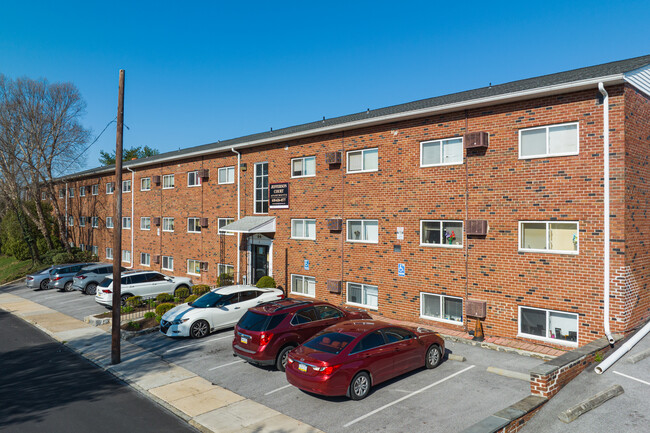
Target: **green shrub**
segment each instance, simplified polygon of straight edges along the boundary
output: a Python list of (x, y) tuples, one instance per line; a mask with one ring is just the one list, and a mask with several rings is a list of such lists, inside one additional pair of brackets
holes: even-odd
[(130, 307), (137, 308), (141, 306), (142, 304), (142, 297), (140, 296), (133, 296), (126, 299), (126, 305)]
[(146, 312), (144, 315), (144, 319), (156, 318), (156, 314), (155, 313), (150, 311), (151, 312)]
[(52, 263), (55, 264), (61, 264), (74, 262), (74, 255), (66, 252), (62, 252), (57, 254), (52, 257)]
[(196, 285), (192, 286), (192, 294), (194, 294), (198, 296), (200, 296), (210, 291), (210, 287), (208, 285), (202, 284), (198, 284), (200, 285)]
[(156, 298), (156, 302), (160, 304), (168, 302), (172, 302), (174, 298), (171, 294), (164, 293), (160, 293)]
[(160, 315), (156, 315), (155, 318), (158, 323), (160, 323), (162, 318), (162, 316)]
[(189, 296), (185, 299), (185, 302), (190, 303), (195, 301), (198, 297), (198, 296), (194, 294)]
[(217, 285), (220, 287), (230, 285), (234, 284), (233, 283), (233, 276), (227, 273), (224, 273), (220, 274), (217, 280)]
[(134, 311), (134, 307), (130, 306), (122, 306), (120, 310), (122, 314), (125, 314), (130, 313)]
[(257, 288), (276, 288), (276, 283), (274, 279), (272, 277), (268, 276), (264, 276), (259, 279), (256, 285)]
[(161, 317), (168, 311), (175, 307), (176, 306), (172, 303), (161, 303), (156, 307), (155, 311), (156, 315), (161, 316)]
[(176, 298), (177, 297), (182, 300), (183, 299), (187, 298), (190, 294), (190, 292), (189, 288), (185, 287), (182, 287), (178, 289), (175, 291)]
[(154, 299), (149, 299), (146, 301), (146, 305), (150, 308), (155, 308), (156, 304), (156, 300)]
[(142, 325), (138, 322), (137, 322), (132, 321), (128, 322), (127, 326), (129, 330), (139, 330), (141, 326)]

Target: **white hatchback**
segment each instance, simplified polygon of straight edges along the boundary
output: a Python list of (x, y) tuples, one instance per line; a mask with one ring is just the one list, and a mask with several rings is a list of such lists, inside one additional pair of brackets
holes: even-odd
[[(175, 296), (178, 289), (185, 288), (189, 290), (193, 284), (191, 279), (184, 277), (170, 277), (154, 271), (136, 271), (123, 273), (121, 277), (121, 305), (124, 306), (127, 298), (134, 296), (140, 296), (144, 298), (150, 298), (162, 293), (167, 293)], [(99, 285), (96, 290), (95, 298), (96, 302), (107, 307), (112, 307), (113, 291), (113, 279), (107, 276)]]
[(242, 285), (235, 285), (212, 290), (189, 304), (180, 305), (168, 311), (162, 316), (160, 331), (165, 335), (171, 337), (186, 337), (201, 338), (216, 330), (234, 326), (249, 308), (262, 303), (283, 298), (284, 294), (281, 290)]

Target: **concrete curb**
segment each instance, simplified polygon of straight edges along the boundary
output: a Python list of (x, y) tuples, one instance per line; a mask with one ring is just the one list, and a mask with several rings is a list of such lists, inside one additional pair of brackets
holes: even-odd
[(493, 343), (475, 341), (455, 336), (448, 335), (441, 333), (439, 334), (447, 341), (451, 341), (468, 345), (477, 346), (487, 349), (524, 356), (541, 359), (546, 361), (556, 358), (553, 356), (524, 350), (497, 345)]
[(98, 318), (94, 316), (96, 315), (92, 315), (84, 317), (84, 322), (94, 326), (99, 326), (111, 323), (111, 319), (109, 318)]
[(619, 385), (614, 385), (609, 388), (589, 398), (559, 414), (558, 417), (564, 423), (570, 423), (580, 416), (601, 405), (607, 401), (615, 397), (624, 393), (623, 388)]
[(503, 369), (494, 367), (488, 367), (487, 370), (488, 372), (506, 377), (525, 381), (530, 383), (530, 374), (527, 374)]
[(1, 286), (0, 284), (0, 288), (4, 287), (22, 280), (25, 279), (26, 276), (30, 274), (28, 274), (24, 276), (15, 280), (9, 282), (3, 283)]
[(650, 349), (646, 349), (646, 350), (632, 356), (628, 357), (628, 362), (632, 364), (634, 364), (640, 361), (649, 357), (650, 357)]
[(120, 336), (122, 340), (128, 340), (138, 336), (144, 335), (152, 333), (159, 331), (160, 327), (159, 325), (158, 325), (151, 328), (144, 329), (139, 331), (129, 331), (121, 330)]

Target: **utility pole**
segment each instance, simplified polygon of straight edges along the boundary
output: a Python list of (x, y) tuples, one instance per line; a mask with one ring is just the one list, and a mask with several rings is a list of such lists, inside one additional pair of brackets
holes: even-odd
[(123, 140), (124, 100), (125, 72), (122, 68), (119, 72), (119, 88), (117, 122), (115, 165), (115, 177), (114, 194), (115, 200), (114, 213), (116, 221), (114, 225), (113, 250), (113, 271), (112, 304), (112, 335), (111, 358), (112, 365), (121, 363), (120, 336), (121, 292), (121, 272), (122, 252), (121, 248), (122, 238), (122, 174)]

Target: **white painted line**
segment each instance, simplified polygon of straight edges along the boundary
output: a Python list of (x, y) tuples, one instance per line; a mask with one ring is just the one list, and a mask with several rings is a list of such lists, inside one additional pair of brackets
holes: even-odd
[(398, 399), (391, 403), (385, 405), (351, 421), (344, 425), (346, 428), (387, 408), (392, 406), (398, 403), (422, 392), (448, 380), (469, 370), (475, 367), (475, 365), (472, 365), (464, 369), (436, 382), (411, 393), (405, 396)]
[(209, 369), (209, 371), (211, 371), (224, 367), (240, 363), (245, 362), (244, 360), (239, 360), (237, 361), (236, 361), (229, 363), (217, 366)]
[(265, 396), (268, 395), (272, 394), (276, 392), (287, 388), (293, 386), (290, 384), (285, 386), (284, 386), (268, 392), (264, 394)]
[(234, 337), (232, 336), (226, 336), (224, 337), (214, 338), (197, 342), (197, 343), (173, 348), (166, 351), (163, 353), (167, 353), (186, 348), (197, 346), (214, 341), (226, 339), (231, 339)]
[(621, 376), (625, 377), (650, 386), (650, 382), (647, 382), (643, 380), (621, 373), (617, 371), (614, 371), (612, 372)]

